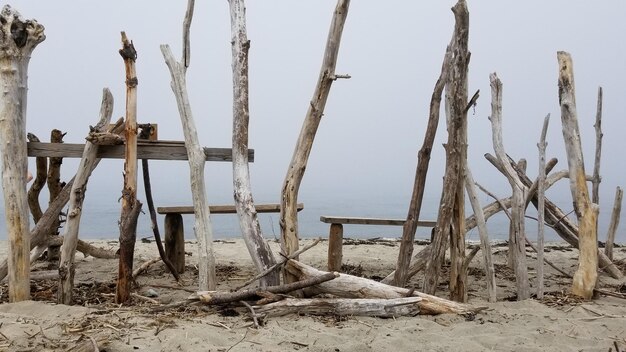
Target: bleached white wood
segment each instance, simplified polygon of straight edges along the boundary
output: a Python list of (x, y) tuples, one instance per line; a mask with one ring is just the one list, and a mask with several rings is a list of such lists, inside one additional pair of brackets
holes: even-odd
[(545, 182), (546, 178), (545, 169), (546, 162), (545, 157), (547, 145), (546, 136), (550, 117), (549, 113), (545, 118), (538, 146), (539, 152), (539, 168), (537, 185), (538, 213), (538, 225), (537, 248), (537, 298), (539, 299), (543, 298), (544, 284), (544, 230), (545, 226), (544, 222), (545, 216), (545, 192), (546, 186)]
[(26, 139), (26, 123), (28, 76), (28, 67), (31, 55), (36, 46), (45, 39), (44, 27), (34, 20), (24, 20), (19, 13), (8, 5), (5, 5), (0, 14), (0, 92), (0, 152), (2, 160), (2, 183), (6, 224), (9, 243), (8, 250), (9, 301), (14, 302), (30, 299), (30, 268), (29, 255), (30, 249), (29, 226), (29, 212), (26, 188), (27, 162)]
[(336, 298), (322, 298), (302, 299), (290, 298), (264, 305), (253, 307), (257, 314), (264, 314), (269, 317), (282, 316), (289, 314), (294, 314), (348, 316), (365, 316), (387, 318), (392, 318), (404, 316), (413, 316), (418, 315), (420, 311), (418, 303), (423, 299), (419, 297), (403, 297), (405, 298), (382, 299), (358, 299)]
[[(187, 91), (186, 78), (186, 68), (185, 63), (177, 62), (172, 53), (169, 45), (161, 45), (160, 48), (171, 75), (171, 86), (176, 99), (184, 133), (190, 168), (190, 178), (195, 218), (194, 231), (198, 243), (199, 269), (199, 290), (212, 290), (216, 289), (215, 261), (212, 243), (213, 239), (213, 234), (208, 201), (207, 202), (204, 172), (205, 159), (203, 150), (200, 145)], [(190, 26), (194, 1), (189, 0), (185, 23)], [(189, 50), (184, 48), (185, 56), (185, 62), (189, 62)], [(185, 29), (183, 33), (189, 33)]]
[[(235, 205), (243, 238), (249, 253), (258, 272), (263, 272), (277, 263), (268, 243), (263, 238), (251, 189), (248, 155), (249, 101), (248, 53), (250, 46), (250, 42), (247, 37), (245, 10), (245, 4), (243, 0), (229, 0), (231, 31), (233, 86), (233, 132), (232, 139), (233, 161), (233, 184)], [(280, 276), (278, 272), (274, 271), (261, 279), (261, 286), (273, 286), (280, 284)]]
[[(59, 285), (57, 293), (57, 303), (71, 305), (72, 297), (72, 293), (75, 269), (74, 260), (78, 239), (79, 229), (82, 212), (82, 207), (86, 194), (88, 180), (95, 165), (99, 159), (97, 159), (97, 153), (98, 145), (86, 142), (83, 157), (80, 162), (71, 190), (63, 243), (61, 247), (61, 255), (59, 265)], [(95, 128), (99, 132), (105, 131), (111, 119), (113, 110), (113, 97), (109, 89), (105, 87), (103, 94), (100, 115), (100, 119)]]
[(611, 260), (613, 260), (613, 248), (616, 232), (619, 225), (622, 205), (623, 194), (623, 190), (619, 187), (617, 187), (615, 197), (614, 204), (607, 234), (607, 238), (605, 246), (605, 253), (607, 257)]

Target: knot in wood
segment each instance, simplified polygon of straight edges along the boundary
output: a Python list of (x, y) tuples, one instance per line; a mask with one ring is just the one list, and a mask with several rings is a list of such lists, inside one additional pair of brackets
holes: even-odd
[(123, 44), (123, 48), (119, 50), (120, 55), (121, 55), (124, 60), (129, 60), (136, 61), (137, 57), (137, 53), (134, 47), (134, 45), (132, 41), (129, 42), (131, 43), (125, 43)]
[(134, 77), (127, 80), (126, 83), (129, 88), (133, 88), (137, 87), (138, 83), (138, 78), (136, 77)]

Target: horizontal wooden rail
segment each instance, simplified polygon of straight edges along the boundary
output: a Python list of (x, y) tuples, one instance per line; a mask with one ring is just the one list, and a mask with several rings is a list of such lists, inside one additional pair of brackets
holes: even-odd
[[(156, 211), (160, 214), (194, 214), (194, 206), (172, 206), (170, 207), (158, 207)], [(232, 214), (236, 213), (236, 209), (234, 205), (210, 205), (209, 210), (211, 214)], [(276, 213), (280, 212), (280, 204), (259, 204), (255, 206), (257, 213)], [(300, 202), (297, 206), (297, 210), (301, 211), (305, 206)]]
[[(321, 216), (320, 219), (321, 222), (333, 224), (343, 224), (366, 225), (384, 225), (399, 226), (403, 226), (406, 221), (405, 219), (396, 219), (374, 218), (352, 217), (343, 217), (325, 216)], [(418, 221), (417, 224), (418, 227), (432, 227), (436, 226), (436, 221)]]
[[(137, 147), (137, 159), (164, 160), (188, 160), (187, 152), (184, 142), (172, 141), (139, 141)], [(27, 145), (29, 157), (52, 157), (75, 158), (81, 158), (84, 148), (84, 144), (60, 143), (28, 142)], [(124, 159), (125, 145), (99, 145), (97, 157), (101, 158)], [(229, 148), (204, 148), (204, 152), (206, 157), (206, 161), (232, 161), (232, 150)], [(248, 157), (250, 162), (254, 162), (254, 150), (249, 148)]]

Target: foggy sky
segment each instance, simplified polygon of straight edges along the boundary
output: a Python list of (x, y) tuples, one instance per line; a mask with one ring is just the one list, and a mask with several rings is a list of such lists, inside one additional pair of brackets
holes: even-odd
[[(470, 68), (469, 95), (480, 89), (479, 105), (469, 113), (469, 164), (476, 180), (502, 197), (510, 194), (508, 183), (481, 155), (493, 151), (491, 142), (489, 73), (496, 71), (503, 83), (503, 121), (505, 150), (516, 159), (527, 158), (530, 178), (537, 174), (537, 145), (544, 116), (551, 112), (547, 156), (561, 159), (556, 169), (567, 169), (558, 104), (556, 51), (565, 50), (573, 55), (579, 118), (587, 172), (592, 173), (595, 138), (593, 129), (598, 85), (604, 88), (604, 135), (601, 194), (602, 222), (607, 223), (615, 186), (624, 186), (624, 94), (626, 45), (624, 40), (626, 7), (625, 1), (479, 1), (467, 1), (470, 13)], [(351, 204), (349, 210), (357, 214), (371, 203), (392, 197), (409, 201), (417, 158), (427, 121), (429, 100), (455, 23), (450, 8), (456, 1), (362, 1), (352, 1), (343, 35), (336, 73), (352, 75), (352, 79), (334, 82), (299, 194), (305, 204)], [(170, 76), (158, 46), (167, 43), (180, 58), (182, 22), (186, 1), (8, 1), (27, 18), (35, 18), (45, 26), (47, 39), (36, 48), (30, 62), (27, 130), (46, 140), (54, 127), (67, 132), (66, 142), (81, 143), (90, 125), (97, 123), (102, 87), (110, 87), (115, 98), (114, 118), (124, 115), (124, 67), (119, 53), (121, 30), (125, 30), (138, 52), (138, 121), (159, 123), (159, 139), (184, 140), (175, 100), (169, 85)], [(250, 40), (250, 147), (256, 150), (255, 162), (250, 168), (256, 202), (279, 202), (280, 188), (316, 82), (335, 1), (327, 0), (247, 1), (248, 36)], [(192, 109), (201, 144), (212, 147), (231, 146), (232, 98), (230, 29), (227, 1), (216, 1), (197, 1), (191, 32), (191, 65), (187, 74)], [(191, 204), (187, 162), (151, 162), (156, 205)], [(122, 184), (122, 161), (104, 160), (89, 181), (90, 192), (101, 201), (117, 202)], [(231, 165), (227, 163), (206, 163), (206, 175), (210, 203), (232, 203)], [(432, 157), (425, 199), (432, 208), (438, 201), (445, 162), (441, 144), (447, 139), (443, 117)], [(571, 205), (567, 180), (547, 194)], [(77, 161), (65, 160), (62, 175), (67, 180), (75, 173)], [(346, 214), (342, 205), (334, 215)]]

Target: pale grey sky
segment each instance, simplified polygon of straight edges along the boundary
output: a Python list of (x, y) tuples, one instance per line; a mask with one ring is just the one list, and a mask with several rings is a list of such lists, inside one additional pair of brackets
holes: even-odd
[[(515, 158), (528, 158), (530, 176), (537, 175), (537, 143), (544, 115), (552, 113), (547, 154), (561, 159), (557, 169), (567, 168), (562, 139), (557, 92), (557, 50), (569, 51), (573, 55), (579, 117), (588, 173), (592, 171), (597, 87), (604, 86), (604, 137), (602, 170), (601, 223), (607, 223), (615, 186), (625, 186), (624, 137), (625, 56), (626, 1), (531, 0), (523, 1), (470, 0), (470, 95), (479, 88), (482, 94), (469, 118), (469, 164), (477, 181), (504, 197), (509, 193), (507, 181), (481, 157), (491, 149), (489, 72), (497, 72), (504, 85), (503, 123), (505, 148)], [(366, 212), (370, 204), (398, 198), (405, 214), (413, 183), (417, 151), (422, 143), (431, 92), (453, 29), (452, 1), (363, 1), (351, 2), (336, 72), (350, 74), (353, 79), (337, 81), (333, 86), (300, 193), (306, 205), (331, 207), (337, 203), (336, 215)], [(98, 115), (102, 87), (110, 87), (115, 97), (115, 118), (124, 115), (124, 75), (119, 32), (124, 29), (138, 51), (139, 121), (158, 123), (160, 139), (182, 140), (183, 135), (175, 101), (169, 86), (170, 77), (158, 46), (167, 42), (180, 57), (182, 21), (187, 1), (15, 1), (8, 2), (27, 18), (35, 18), (46, 27), (47, 39), (34, 50), (30, 65), (27, 130), (45, 139), (53, 127), (67, 132), (66, 142), (81, 142)], [(281, 186), (318, 74), (335, 0), (247, 1), (248, 34), (250, 41), (250, 146), (256, 150), (256, 162), (251, 166), (253, 189), (258, 202), (278, 202)], [(191, 32), (192, 55), (188, 78), (192, 107), (202, 145), (228, 148), (231, 142), (232, 109), (230, 31), (227, 1), (197, 1)], [(157, 205), (191, 203), (186, 162), (152, 162), (153, 186)], [(108, 161), (101, 163), (90, 182), (89, 192), (114, 203), (122, 186), (122, 162)], [(232, 202), (231, 164), (206, 163), (209, 198), (214, 203)], [(442, 144), (446, 136), (442, 118), (430, 168), (427, 207), (437, 207), (444, 163)], [(563, 181), (550, 195), (570, 204), (567, 184)], [(76, 161), (64, 163), (63, 175), (68, 179), (75, 171)]]

